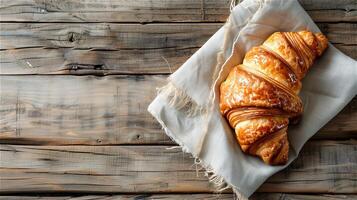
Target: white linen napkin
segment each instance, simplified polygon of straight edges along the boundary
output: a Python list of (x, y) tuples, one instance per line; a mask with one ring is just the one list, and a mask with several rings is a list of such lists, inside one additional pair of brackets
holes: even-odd
[(305, 142), (340, 111), (357, 93), (357, 65), (356, 61), (343, 54), (330, 44), (325, 53), (314, 64), (303, 81), (303, 87), (300, 95), (304, 104), (304, 112), (301, 122), (297, 125), (290, 125), (288, 132), (290, 147), (289, 162), (284, 166), (270, 166), (265, 164), (258, 158), (243, 153), (234, 137), (233, 130), (219, 112), (218, 89), (220, 84), (226, 77), (233, 66), (241, 63), (245, 54), (251, 47), (260, 45), (268, 36), (277, 31), (298, 31), (306, 29), (315, 32), (321, 32), (316, 25), (296, 0), (246, 0), (233, 8), (226, 24), (213, 35), (206, 43), (173, 74), (168, 79), (168, 84), (159, 90), (158, 95), (149, 106), (148, 111), (157, 119), (164, 129), (167, 135), (182, 147), (183, 151), (191, 153), (210, 174), (209, 179), (217, 184), (220, 190), (231, 187), (241, 200), (249, 197), (268, 177), (288, 166), (297, 156)]

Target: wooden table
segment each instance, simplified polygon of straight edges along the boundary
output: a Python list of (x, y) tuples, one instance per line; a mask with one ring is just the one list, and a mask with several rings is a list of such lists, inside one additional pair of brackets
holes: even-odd
[[(0, 141), (0, 189), (1, 199), (133, 199), (230, 199), (234, 197), (229, 190), (219, 195), (213, 193), (214, 188), (200, 170), (197, 176), (192, 157), (178, 149), (166, 149), (175, 145), (164, 133), (158, 124), (146, 110), (148, 105), (155, 95), (155, 90), (171, 72), (175, 70), (198, 49), (223, 23), (227, 17), (230, 0), (208, 0), (65, 0), (0, 0)], [(299, 157), (289, 168), (271, 177), (258, 191), (252, 199), (357, 199), (357, 97), (307, 143)], [(335, 46), (352, 58), (357, 59), (357, 0), (300, 0), (303, 6)]]

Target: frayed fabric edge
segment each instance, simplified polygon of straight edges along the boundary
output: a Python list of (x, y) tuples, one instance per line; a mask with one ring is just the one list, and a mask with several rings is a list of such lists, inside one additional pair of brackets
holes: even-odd
[[(208, 179), (208, 181), (214, 185), (215, 189), (215, 193), (219, 194), (225, 190), (231, 188), (237, 200), (249, 200), (240, 190), (240, 189), (226, 182), (224, 178), (216, 173), (214, 169), (208, 164), (203, 162), (203, 160), (199, 159), (197, 155), (196, 155), (192, 152), (190, 150), (186, 145), (177, 138), (171, 132), (166, 126), (164, 122), (155, 114), (155, 111), (151, 110), (151, 107), (149, 106), (148, 110), (155, 118), (159, 123), (166, 134), (169, 138), (179, 145), (179, 146), (175, 147), (167, 148), (167, 150), (173, 149), (180, 148), (182, 152), (190, 154), (194, 157), (194, 165), (196, 165), (196, 173), (198, 177), (198, 172), (202, 169), (204, 169), (204, 174)], [(161, 87), (158, 91), (162, 91)]]
[(166, 85), (162, 87), (157, 89), (158, 94), (162, 94), (163, 95), (167, 98), (169, 106), (174, 108), (178, 110), (179, 111), (183, 112), (189, 117), (193, 117), (198, 115), (202, 115), (207, 113), (207, 109), (206, 106), (202, 106), (197, 104), (191, 97), (186, 94), (186, 92), (181, 89), (180, 89), (174, 85), (170, 80)]

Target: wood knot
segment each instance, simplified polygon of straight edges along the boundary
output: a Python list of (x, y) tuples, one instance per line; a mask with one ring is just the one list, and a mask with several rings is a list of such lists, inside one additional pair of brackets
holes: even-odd
[(69, 32), (68, 35), (68, 41), (72, 43), (76, 41), (80, 40), (82, 34), (80, 33), (73, 32)]

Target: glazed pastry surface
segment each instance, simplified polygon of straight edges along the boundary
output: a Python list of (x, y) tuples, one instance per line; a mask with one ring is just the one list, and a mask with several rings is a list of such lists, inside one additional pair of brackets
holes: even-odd
[(221, 83), (220, 90), (220, 108), (221, 112), (227, 119), (232, 128), (234, 128), (237, 139), (243, 152), (260, 157), (266, 163), (272, 165), (279, 165), (284, 164), (288, 161), (289, 144), (287, 133), (287, 128), (290, 122), (296, 121), (303, 112), (303, 107), (302, 102), (298, 94), (301, 89), (301, 79), (304, 77), (316, 58), (322, 54), (328, 45), (328, 40), (323, 34), (306, 31), (298, 32), (275, 32), (260, 46), (254, 47), (247, 52), (244, 58), (243, 63), (233, 68), (224, 82)]

